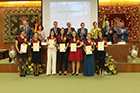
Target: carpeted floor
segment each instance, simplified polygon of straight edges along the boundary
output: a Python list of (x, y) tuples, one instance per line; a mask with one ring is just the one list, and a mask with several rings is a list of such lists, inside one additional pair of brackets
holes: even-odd
[(96, 75), (92, 77), (86, 77), (81, 74), (78, 76), (71, 76), (71, 74), (69, 74), (66, 76), (60, 76), (58, 75), (46, 77), (45, 74), (39, 75), (41, 76), (36, 77), (32, 75), (29, 75), (24, 78), (22, 76), (22, 78), (16, 73), (0, 73), (0, 93), (140, 93), (140, 73), (120, 73), (116, 75), (109, 76), (99, 77)]

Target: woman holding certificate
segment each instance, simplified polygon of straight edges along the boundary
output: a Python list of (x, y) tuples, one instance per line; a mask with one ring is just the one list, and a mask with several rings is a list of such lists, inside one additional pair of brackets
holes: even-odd
[(33, 39), (31, 40), (31, 44), (32, 58), (32, 63), (34, 63), (34, 69), (35, 73), (34, 74), (35, 76), (39, 76), (39, 63), (41, 63), (41, 55), (40, 57), (41, 53), (41, 42), (38, 38), (39, 34), (37, 33), (35, 33)]
[(70, 39), (70, 46), (69, 44), (70, 50), (68, 58), (69, 61), (72, 61), (72, 75), (74, 75), (75, 73), (75, 61), (77, 64), (76, 71), (76, 76), (78, 76), (79, 72), (80, 64), (80, 60), (81, 62), (84, 58), (82, 52), (82, 50), (80, 49), (82, 46), (82, 42), (81, 38), (78, 38), (78, 36), (76, 32), (77, 31), (73, 31), (72, 33), (72, 37)]
[(93, 52), (95, 48), (94, 45), (94, 41), (90, 38), (92, 38), (92, 36), (89, 32), (87, 35), (87, 40), (84, 41), (84, 45), (83, 50), (85, 51), (84, 62), (84, 70), (83, 75), (86, 76), (94, 76), (94, 52)]
[(65, 76), (67, 74), (68, 60), (68, 49), (67, 49), (69, 45), (69, 40), (67, 35), (65, 35), (64, 30), (64, 28), (62, 28), (60, 32), (60, 34), (61, 35), (57, 36), (57, 41), (58, 53), (59, 67), (59, 75), (62, 75), (62, 64), (64, 60), (64, 68), (65, 66), (64, 71), (65, 69), (64, 74)]
[[(54, 76), (56, 73), (56, 59), (57, 53), (56, 42), (56, 38), (55, 31), (52, 30), (50, 33), (50, 35), (51, 36), (47, 37), (47, 43), (48, 49), (47, 54), (48, 52), (47, 57), (47, 61), (48, 59), (47, 64), (47, 70), (46, 68), (47, 72), (46, 70), (46, 76), (50, 75), (52, 73)], [(52, 71), (52, 72), (51, 73), (51, 71)]]
[(103, 78), (104, 74), (104, 68), (106, 53), (106, 47), (108, 46), (107, 43), (107, 38), (103, 37), (103, 35), (101, 31), (98, 32), (98, 37), (99, 38), (95, 39), (97, 51), (98, 59), (99, 72), (99, 76), (102, 76)]
[[(16, 37), (15, 44), (15, 45), (17, 52), (17, 59), (19, 63), (20, 73), (20, 77), (23, 77), (21, 76), (25, 77), (26, 75), (25, 70), (26, 72), (26, 60), (28, 57), (27, 51), (27, 47), (28, 41), (26, 36), (25, 35), (25, 29), (21, 29), (20, 32), (21, 34), (20, 35)], [(22, 70), (22, 65), (24, 68), (24, 70)]]

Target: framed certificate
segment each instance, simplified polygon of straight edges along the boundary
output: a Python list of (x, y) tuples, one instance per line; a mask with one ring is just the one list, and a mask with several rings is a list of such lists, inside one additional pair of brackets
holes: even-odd
[(91, 52), (92, 47), (90, 46), (86, 46), (86, 52), (87, 50), (86, 55), (91, 55), (92, 54), (92, 50)]
[(51, 44), (47, 47), (51, 48), (54, 48), (54, 40), (53, 39), (49, 39), (49, 44)]
[(20, 51), (24, 53), (27, 53), (27, 44), (21, 44)]
[(98, 51), (104, 51), (104, 42), (98, 42)]
[(35, 52), (39, 52), (39, 43), (33, 43), (33, 51)]
[(76, 52), (77, 51), (76, 44), (77, 43), (71, 43), (71, 52)]
[(65, 44), (60, 44), (60, 52), (66, 52), (65, 48)]

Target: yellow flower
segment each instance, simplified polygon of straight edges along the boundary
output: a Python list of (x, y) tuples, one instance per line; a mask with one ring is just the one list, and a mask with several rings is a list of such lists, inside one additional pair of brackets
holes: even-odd
[(79, 40), (77, 40), (77, 43), (79, 43)]
[(40, 43), (40, 41), (37, 41), (37, 43)]
[(33, 62), (31, 65), (32, 66), (34, 66)]
[(28, 66), (28, 68), (31, 68), (31, 66)]
[(114, 69), (111, 71), (115, 74), (116, 74), (116, 70)]
[(64, 40), (66, 40), (66, 37), (64, 37)]
[(112, 66), (111, 64), (109, 67), (109, 71), (110, 69), (112, 71), (114, 68), (113, 64)]
[(112, 62), (114, 62), (114, 59), (111, 59)]
[(28, 62), (26, 62), (26, 65), (28, 65)]
[(93, 45), (93, 42), (91, 42), (91, 45)]
[(56, 38), (53, 39), (56, 40)]
[(22, 70), (24, 67), (25, 66), (22, 66)]
[(106, 67), (110, 64), (108, 63), (106, 63), (105, 66)]
[(28, 60), (31, 61), (31, 57), (29, 57)]
[(27, 40), (25, 37), (24, 41), (26, 42)]
[(43, 70), (41, 69), (38, 71), (41, 73), (43, 73)]
[(41, 67), (40, 63), (39, 66), (40, 67)]
[(30, 71), (33, 71), (33, 68), (31, 68)]
[(111, 65), (114, 63), (110, 62)]

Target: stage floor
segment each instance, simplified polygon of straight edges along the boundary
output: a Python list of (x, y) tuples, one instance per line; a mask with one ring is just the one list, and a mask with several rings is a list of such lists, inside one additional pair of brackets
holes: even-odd
[(32, 75), (29, 75), (24, 78), (23, 77), (19, 77), (19, 74), (15, 73), (0, 73), (0, 91), (3, 93), (139, 93), (140, 91), (139, 85), (140, 83), (140, 73), (120, 73), (116, 75), (109, 76), (99, 77), (97, 75), (90, 77), (83, 76), (81, 73), (79, 76), (73, 76), (70, 74), (69, 74), (66, 76), (59, 76), (58, 74), (53, 76), (46, 77), (45, 74), (39, 75), (41, 76), (36, 77)]

